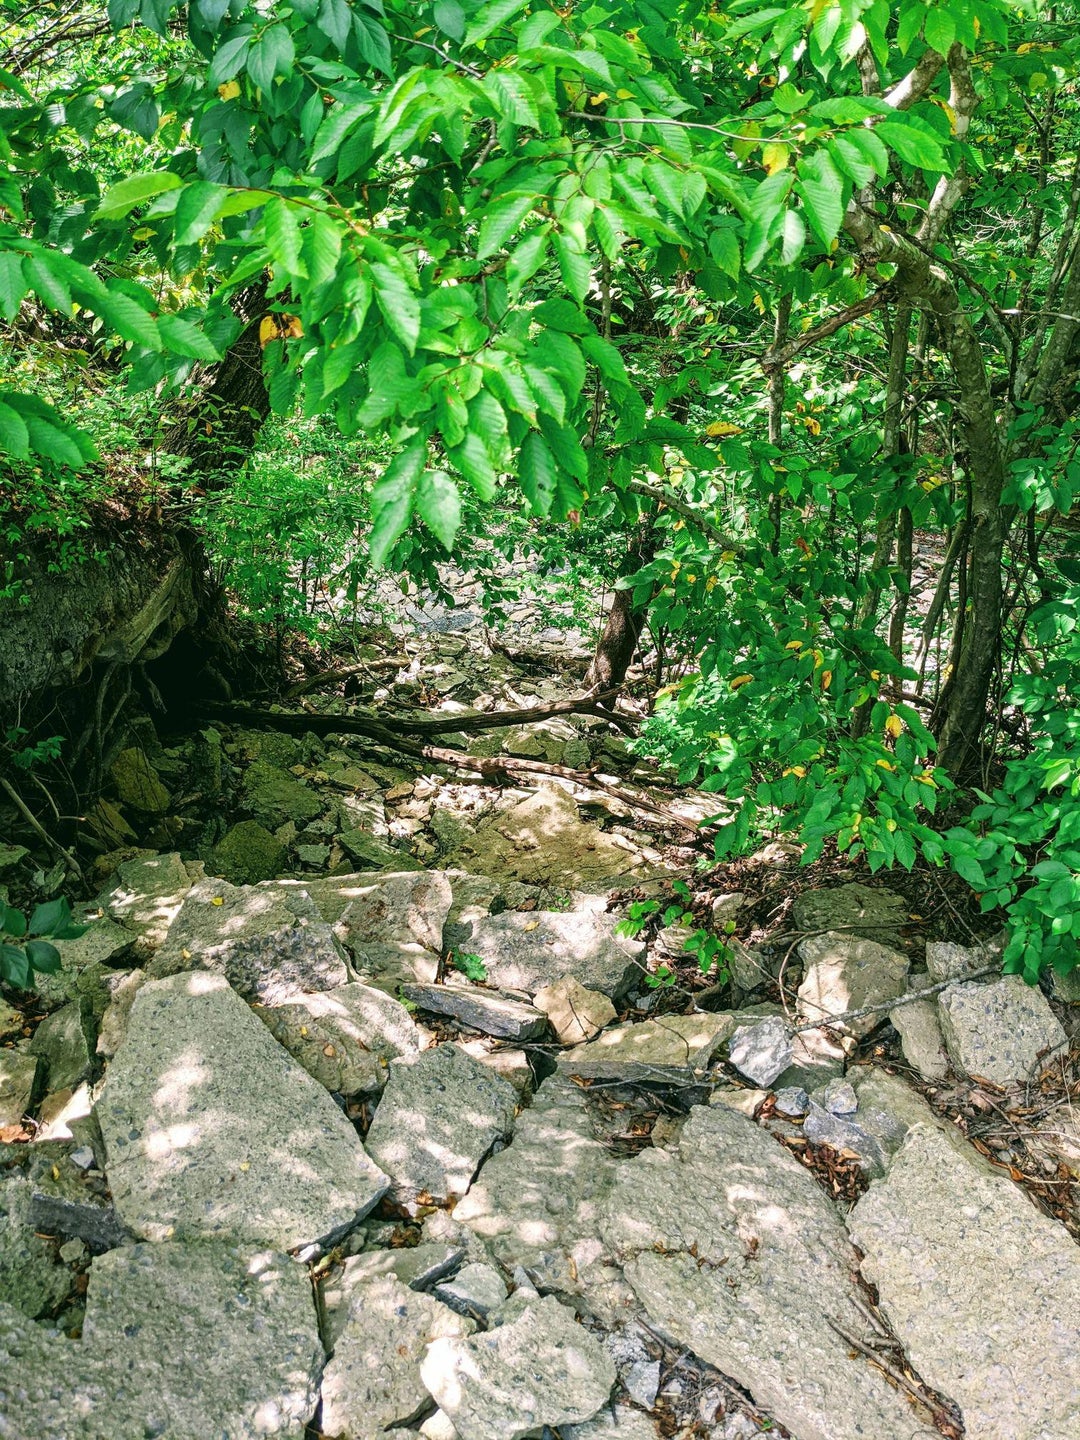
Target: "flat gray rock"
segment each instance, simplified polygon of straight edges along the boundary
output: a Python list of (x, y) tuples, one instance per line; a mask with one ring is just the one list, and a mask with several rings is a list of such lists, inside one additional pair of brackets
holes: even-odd
[(552, 1288), (574, 1293), (589, 1283), (592, 1269), (601, 1260), (604, 1248), (599, 1237), (599, 1202), (614, 1179), (616, 1165), (608, 1149), (594, 1138), (582, 1090), (557, 1074), (542, 1082), (531, 1106), (519, 1117), (511, 1144), (489, 1159), (467, 1195), (455, 1206), (454, 1216), (484, 1241), (494, 1256), (507, 1266), (522, 1265)]
[(415, 871), (367, 877), (367, 884), (354, 886), (347, 904), (335, 924), (334, 932), (352, 956), (359, 973), (389, 984), (401, 982), (432, 983), (435, 979), (442, 947), (442, 929), (453, 898), (449, 879), (439, 871)]
[(6, 1303), (32, 1319), (49, 1313), (65, 1298), (72, 1286), (72, 1272), (57, 1264), (51, 1248), (44, 1237), (36, 1232), (31, 1211), (31, 1184), (23, 1176), (14, 1176), (0, 1183), (0, 1295)]
[(441, 1302), (462, 1315), (484, 1319), (503, 1304), (507, 1296), (507, 1287), (498, 1271), (492, 1265), (479, 1262), (474, 1262), (464, 1266), (454, 1277), (435, 1285), (434, 1293)]
[(995, 981), (958, 983), (937, 997), (941, 1024), (948, 1055), (959, 1072), (1004, 1086), (1033, 1078), (1052, 1063), (1055, 1056), (1067, 1049), (1068, 1038), (1040, 989), (1028, 986), (1019, 976), (1004, 976)]
[[(810, 936), (799, 944), (798, 953), (805, 967), (804, 977), (798, 991), (798, 1013), (801, 1023), (826, 1022), (830, 1017), (867, 1006), (882, 1004), (906, 993), (909, 961), (906, 955), (870, 940), (838, 932)], [(881, 1012), (844, 1023), (850, 1033), (860, 1037), (866, 1035), (887, 1017)]]
[(449, 983), (441, 985), (404, 984), (401, 988), (404, 996), (425, 1011), (458, 1019), (465, 1026), (491, 1036), (521, 1041), (538, 1039), (548, 1031), (548, 1020), (544, 1013), (534, 1007), (478, 987)]
[(609, 1027), (589, 1042), (571, 1047), (556, 1056), (560, 1072), (581, 1077), (674, 1083), (689, 1080), (708, 1067), (735, 1029), (738, 1016), (728, 1012), (703, 1012), (690, 1015), (667, 1015), (650, 1020)]
[(853, 883), (838, 887), (804, 891), (793, 901), (792, 918), (794, 928), (804, 932), (838, 930), (886, 943), (892, 939), (897, 928), (908, 922), (909, 908), (903, 896), (886, 889)]
[(223, 1238), (289, 1249), (339, 1237), (375, 1205), (390, 1183), (365, 1152), (352, 1127), (324, 1089), (293, 1060), (220, 976), (194, 971), (144, 985), (135, 998), (125, 1041), (111, 1064), (96, 1110), (106, 1148), (108, 1177), (119, 1216), (135, 1235), (153, 1240)]
[(889, 1013), (889, 1019), (900, 1037), (902, 1052), (908, 1063), (925, 1079), (935, 1081), (944, 1079), (950, 1067), (945, 1047), (936, 1000), (932, 998), (901, 1005)]
[(489, 980), (498, 987), (532, 994), (569, 974), (587, 989), (599, 991), (618, 1002), (643, 973), (639, 961), (645, 950), (641, 943), (618, 938), (614, 932), (617, 917), (593, 911), (513, 912), (483, 918), (475, 924), (467, 947), (484, 962)]
[(369, 1281), (354, 1292), (345, 1322), (336, 1338), (334, 1352), (323, 1377), (321, 1433), (328, 1437), (375, 1437), (394, 1424), (403, 1425), (416, 1418), (430, 1403), (429, 1394), (421, 1380), (421, 1363), (432, 1341), (464, 1338), (475, 1330), (475, 1323), (427, 1295), (415, 1292), (391, 1275)]
[(367, 1293), (372, 1281), (389, 1276), (414, 1290), (424, 1291), (457, 1269), (464, 1259), (465, 1250), (459, 1246), (436, 1243), (423, 1243), (413, 1247), (369, 1251), (347, 1258), (339, 1269), (331, 1272), (321, 1283), (321, 1295), (328, 1345), (332, 1347), (345, 1324), (353, 1299)]
[(990, 941), (976, 946), (965, 946), (950, 942), (929, 941), (926, 946), (926, 962), (931, 982), (964, 979), (973, 972), (984, 968), (1000, 960), (1004, 945), (999, 941)]
[(146, 969), (155, 979), (193, 968), (221, 974), (242, 997), (271, 1006), (282, 1004), (304, 993), (330, 990), (350, 979), (347, 968), (329, 927), (323, 922), (313, 902), (303, 890), (286, 891), (275, 886), (237, 887), (213, 878), (195, 885), (185, 898), (164, 943)]
[(269, 1435), (300, 1440), (316, 1406), (323, 1359), (306, 1273), (285, 1255), (243, 1253), (221, 1243), (137, 1245), (114, 1250), (92, 1262), (82, 1341), (68, 1342), (30, 1324), (9, 1306), (0, 1302), (0, 1435), (7, 1440), (142, 1440), (151, 1435), (186, 1440), (228, 1435), (230, 1440), (256, 1440)]
[(1069, 1440), (1080, 1433), (1080, 1392), (1071, 1358), (1080, 1353), (1080, 1249), (1058, 1222), (1038, 1212), (1018, 1186), (981, 1161), (970, 1148), (962, 1155), (933, 1127), (913, 1127), (886, 1178), (873, 1184), (856, 1205), (849, 1220), (852, 1237), (864, 1253), (863, 1272), (878, 1289), (883, 1310), (921, 1377), (961, 1406), (967, 1440)]
[(367, 1151), (392, 1179), (394, 1196), (410, 1203), (426, 1196), (436, 1203), (465, 1194), (479, 1166), (497, 1140), (504, 1139), (512, 1127), (518, 1096), (510, 1083), (453, 1044), (443, 1044), (423, 1053), (414, 1060), (393, 1061), (390, 1076), (366, 1139)]
[(516, 1320), (467, 1339), (438, 1339), (430, 1347), (420, 1369), (423, 1382), (463, 1440), (520, 1440), (547, 1425), (555, 1427), (587, 1421), (606, 1403), (616, 1379), (615, 1367), (600, 1345), (552, 1295), (530, 1304)]
[(781, 1016), (769, 1016), (751, 1023), (739, 1025), (732, 1035), (728, 1053), (729, 1063), (742, 1074), (756, 1085), (769, 1086), (791, 1065), (794, 1053), (791, 1028)]
[(862, 1324), (853, 1277), (857, 1260), (838, 1212), (810, 1173), (758, 1125), (724, 1106), (694, 1108), (675, 1151), (651, 1149), (623, 1163), (603, 1206), (601, 1233), (611, 1250), (625, 1259), (627, 1277), (655, 1326), (748, 1389), (757, 1402), (801, 1440), (910, 1440), (920, 1421), (909, 1404), (863, 1357), (855, 1357), (827, 1320), (859, 1333)]
[(300, 995), (290, 1003), (256, 1011), (278, 1041), (325, 1089), (342, 1094), (377, 1093), (387, 1082), (390, 1060), (418, 1054), (430, 1037), (417, 1025), (401, 1002), (371, 986), (354, 981), (327, 992)]

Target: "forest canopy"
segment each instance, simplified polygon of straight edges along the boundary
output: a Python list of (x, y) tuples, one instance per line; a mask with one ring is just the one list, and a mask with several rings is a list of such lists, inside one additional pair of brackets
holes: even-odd
[[(1071, 515), (1080, 480), (1080, 207), (1075, 10), (993, 0), (812, 0), (800, 5), (662, 0), (292, 0), (119, 0), (31, 6), (5, 0), (0, 76), (0, 311), (7, 331), (0, 402), (3, 604), (17, 606), (24, 557), (44, 543), (61, 566), (91, 563), (95, 508), (110, 500), (196, 529), (241, 608), (280, 618), (302, 554), (357, 592), (381, 568), (431, 586), (448, 554), (483, 577), (498, 526), (557, 566), (617, 584), (618, 644), (597, 656), (591, 681), (617, 688), (646, 630), (658, 659), (642, 747), (718, 797), (718, 859), (790, 832), (811, 862), (829, 847), (881, 867), (948, 864), (1010, 925), (1006, 966), (1034, 981), (1045, 966), (1072, 969), (1080, 936), (1080, 552)], [(308, 444), (321, 458), (309, 475), (292, 460)]]

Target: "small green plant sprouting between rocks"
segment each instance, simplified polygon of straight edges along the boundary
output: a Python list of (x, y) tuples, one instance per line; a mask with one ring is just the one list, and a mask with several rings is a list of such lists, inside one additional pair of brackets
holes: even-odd
[(485, 964), (476, 953), (455, 951), (452, 956), (452, 965), (470, 981), (476, 983), (484, 983), (487, 979), (487, 972)]
[(10, 906), (0, 906), (0, 980), (22, 990), (31, 989), (34, 972), (54, 973), (61, 968), (61, 955), (50, 939), (77, 939), (88, 927), (73, 922), (70, 906), (66, 899), (60, 898), (37, 906), (28, 918), (24, 912)]
[[(725, 939), (696, 924), (691, 893), (685, 881), (677, 880), (672, 883), (672, 892), (677, 898), (661, 909), (663, 902), (657, 898), (632, 903), (629, 907), (627, 917), (616, 926), (616, 933), (633, 938), (640, 934), (650, 919), (660, 912), (660, 927), (685, 926), (689, 932), (683, 941), (682, 952), (696, 956), (702, 974), (707, 974), (716, 966), (716, 982), (723, 983), (730, 977), (726, 962), (730, 955)], [(669, 987), (675, 984), (676, 974), (668, 965), (660, 964), (655, 971), (645, 977), (646, 984), (651, 988)], [(725, 926), (725, 937), (729, 939), (734, 930), (734, 923), (729, 921)]]

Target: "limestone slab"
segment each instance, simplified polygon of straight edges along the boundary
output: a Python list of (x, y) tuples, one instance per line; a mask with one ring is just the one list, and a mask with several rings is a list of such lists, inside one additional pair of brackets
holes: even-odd
[(943, 992), (937, 1000), (946, 1049), (955, 1067), (964, 1074), (985, 1079), (1001, 1087), (1028, 1080), (1051, 1064), (1055, 1055), (1067, 1049), (1067, 1036), (1040, 990), (1028, 985), (1019, 976), (1005, 976), (987, 983), (973, 982), (960, 983)]
[(119, 865), (116, 883), (100, 897), (100, 902), (109, 916), (135, 935), (136, 952), (143, 961), (162, 943), (184, 897), (192, 887), (192, 879), (177, 852), (132, 859)]
[(897, 928), (905, 924), (909, 917), (909, 908), (903, 896), (884, 888), (853, 883), (843, 886), (803, 891), (793, 902), (792, 918), (795, 929), (806, 932), (825, 931), (841, 929), (882, 943), (891, 939)]
[(31, 1325), (13, 1308), (0, 1302), (0, 1435), (6, 1440), (144, 1440), (153, 1434), (175, 1440), (205, 1440), (212, 1435), (248, 1440), (269, 1436), (300, 1440), (316, 1405), (323, 1359), (306, 1273), (286, 1256), (240, 1251), (219, 1243), (165, 1244), (118, 1248), (92, 1262), (82, 1341), (72, 1343)]
[(571, 976), (565, 976), (552, 984), (545, 986), (534, 995), (534, 1005), (546, 1014), (560, 1043), (567, 1045), (582, 1043), (591, 1039), (616, 1018), (617, 1013), (609, 998), (600, 992), (588, 990)]
[(640, 958), (645, 948), (638, 942), (620, 939), (614, 935), (616, 917), (591, 911), (537, 912), (509, 912), (484, 918), (474, 925), (468, 948), (484, 962), (490, 982), (502, 988), (533, 993), (569, 974), (587, 989), (599, 991), (618, 1002), (642, 974)]
[(770, 1086), (790, 1065), (794, 1055), (791, 1028), (781, 1016), (768, 1016), (749, 1024), (740, 1024), (731, 1037), (728, 1054), (730, 1064), (756, 1085)]
[(882, 1308), (917, 1371), (927, 1382), (960, 1404), (967, 1440), (1066, 1440), (1080, 1433), (1080, 1396), (1073, 1359), (1080, 1351), (1080, 1249), (1058, 1222), (1037, 1211), (1021, 1190), (969, 1150), (963, 1155), (932, 1127), (916, 1126), (909, 1133), (886, 1178), (873, 1184), (855, 1207), (850, 1220), (851, 1235), (864, 1253), (863, 1274), (878, 1287)]
[(429, 1344), (441, 1338), (463, 1338), (474, 1332), (475, 1324), (428, 1295), (417, 1293), (390, 1275), (368, 1281), (354, 1293), (345, 1323), (336, 1338), (334, 1354), (323, 1375), (321, 1432), (328, 1437), (375, 1436), (395, 1424), (403, 1425), (416, 1418), (431, 1401), (419, 1374)]
[(592, 1417), (608, 1399), (616, 1378), (615, 1367), (600, 1345), (552, 1295), (530, 1304), (516, 1320), (463, 1340), (447, 1338), (434, 1341), (421, 1365), (422, 1380), (463, 1440), (520, 1440), (547, 1425), (553, 1427), (582, 1423)]
[(36, 1055), (16, 1050), (1, 1050), (0, 1055), (0, 1126), (18, 1125), (30, 1107), (33, 1097), (40, 1063)]
[(403, 995), (422, 1009), (432, 1013), (456, 1018), (467, 1027), (491, 1036), (519, 1041), (534, 1040), (544, 1035), (548, 1028), (547, 1017), (537, 1008), (476, 986), (449, 983), (441, 985), (402, 985)]
[(572, 1047), (556, 1057), (560, 1072), (584, 1077), (669, 1083), (689, 1080), (708, 1066), (732, 1034), (737, 1024), (737, 1016), (727, 1012), (703, 1013), (688, 1015), (667, 1015), (650, 1020), (609, 1027), (590, 1042)]
[(335, 933), (351, 955), (359, 972), (387, 983), (401, 982), (432, 983), (436, 977), (442, 946), (442, 929), (452, 901), (452, 889), (446, 876), (438, 871), (415, 871), (368, 877), (365, 886), (352, 886), (349, 900), (335, 924)]
[(465, 1194), (485, 1155), (511, 1130), (518, 1097), (510, 1083), (453, 1044), (443, 1044), (412, 1059), (393, 1061), (390, 1076), (365, 1142), (371, 1157), (391, 1176), (395, 1197), (410, 1202), (426, 1196), (437, 1202)]
[(683, 1130), (677, 1151), (648, 1150), (622, 1164), (602, 1207), (601, 1235), (626, 1262), (626, 1275), (656, 1327), (747, 1388), (757, 1402), (801, 1440), (909, 1440), (919, 1423), (910, 1406), (863, 1357), (854, 1357), (828, 1321), (859, 1332), (860, 1316), (853, 1278), (856, 1257), (837, 1209), (807, 1170), (754, 1122), (723, 1106), (694, 1108)]
[(326, 1089), (345, 1095), (380, 1092), (388, 1077), (390, 1060), (419, 1053), (429, 1039), (398, 1000), (373, 987), (354, 981), (327, 992), (305, 994), (282, 1006), (260, 1008), (257, 1013), (280, 1044)]
[[(906, 993), (909, 960), (906, 955), (870, 940), (846, 933), (830, 932), (808, 938), (799, 943), (798, 952), (805, 967), (804, 978), (798, 990), (798, 1012), (801, 1021), (812, 1023), (862, 1007), (881, 1004)], [(851, 1034), (863, 1037), (883, 1021), (883, 1014), (873, 1014), (844, 1023)]]
[(222, 880), (211, 879), (200, 882), (187, 894), (163, 944), (146, 969), (155, 979), (187, 969), (204, 969), (224, 976), (240, 995), (267, 1005), (282, 1004), (303, 993), (333, 989), (349, 980), (346, 964), (330, 930), (304, 890), (285, 891), (275, 886), (235, 887)]
[(135, 998), (126, 1040), (111, 1063), (96, 1111), (106, 1147), (108, 1177), (119, 1216), (132, 1232), (147, 1239), (228, 1238), (288, 1249), (340, 1236), (375, 1205), (390, 1183), (366, 1154), (353, 1129), (325, 1090), (287, 1054), (221, 976), (194, 971), (144, 985)]
[(322, 1280), (321, 1295), (328, 1345), (332, 1347), (345, 1324), (353, 1300), (367, 1294), (372, 1281), (388, 1276), (415, 1290), (425, 1290), (458, 1268), (464, 1259), (465, 1251), (459, 1246), (436, 1243), (423, 1243), (413, 1247), (369, 1251), (347, 1258), (340, 1267)]

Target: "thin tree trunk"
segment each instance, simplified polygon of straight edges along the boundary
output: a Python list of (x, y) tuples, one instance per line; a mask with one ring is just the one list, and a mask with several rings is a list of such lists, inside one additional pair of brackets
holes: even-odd
[[(616, 589), (611, 607), (598, 640), (595, 653), (583, 681), (585, 691), (616, 692), (623, 686), (627, 671), (637, 649), (648, 616), (648, 601), (635, 605), (632, 589)], [(620, 571), (620, 579), (630, 576), (651, 560), (658, 544), (653, 525), (646, 521), (647, 528), (627, 553)], [(615, 694), (610, 694), (605, 702), (609, 709), (614, 705)]]
[[(783, 428), (783, 407), (786, 384), (786, 366), (782, 361), (766, 369), (768, 380), (768, 438), (770, 445), (779, 450), (782, 444)], [(775, 355), (781, 351), (786, 340), (792, 304), (792, 297), (790, 293), (781, 296), (776, 309), (771, 353)], [(769, 500), (769, 518), (772, 531), (768, 548), (774, 557), (779, 554), (782, 510), (781, 505), (780, 482), (777, 478)]]

